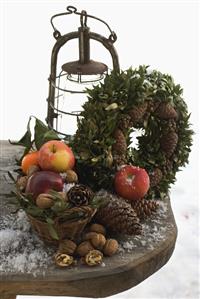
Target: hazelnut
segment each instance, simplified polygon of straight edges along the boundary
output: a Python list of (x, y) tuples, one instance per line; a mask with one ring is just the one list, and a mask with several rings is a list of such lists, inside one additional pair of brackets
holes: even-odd
[(28, 176), (21, 176), (23, 177), (19, 177), (16, 183), (17, 188), (21, 191), (23, 192), (25, 189), (27, 184), (28, 178)]
[(112, 256), (113, 255), (117, 252), (119, 245), (117, 241), (118, 240), (112, 239), (108, 239), (105, 244), (103, 249), (103, 253), (108, 256)]
[(38, 165), (32, 165), (28, 168), (27, 173), (28, 177), (29, 177), (34, 173), (40, 171), (40, 169)]
[(89, 232), (87, 233), (83, 236), (83, 240), (85, 241), (86, 240), (90, 240), (95, 236), (98, 234), (95, 232)]
[(89, 252), (84, 258), (84, 262), (89, 266), (96, 266), (102, 263), (103, 258), (103, 254), (98, 250), (93, 250)]
[(94, 247), (95, 248), (101, 250), (104, 246), (106, 242), (105, 236), (101, 234), (96, 234), (91, 240), (91, 242)]
[(106, 230), (104, 226), (100, 224), (92, 224), (89, 229), (92, 233), (93, 232), (99, 233), (105, 235), (106, 235)]
[(75, 171), (74, 171), (70, 169), (66, 171), (66, 179), (65, 179), (67, 183), (77, 183), (78, 181), (78, 177)]
[(72, 241), (67, 239), (65, 240), (60, 241), (58, 251), (60, 253), (68, 254), (69, 255), (73, 255), (77, 247), (77, 245)]
[(52, 195), (51, 195), (47, 193), (41, 193), (41, 195), (40, 193), (36, 199), (36, 204), (39, 208), (44, 209), (46, 209), (52, 207), (53, 205), (54, 204)]
[(78, 246), (76, 250), (76, 253), (80, 256), (84, 256), (90, 251), (94, 249), (94, 248), (90, 242), (89, 241), (85, 241), (80, 244)]
[(55, 255), (55, 259), (56, 265), (57, 265), (61, 267), (67, 267), (71, 265), (74, 261), (73, 257), (69, 255), (65, 254), (58, 253)]

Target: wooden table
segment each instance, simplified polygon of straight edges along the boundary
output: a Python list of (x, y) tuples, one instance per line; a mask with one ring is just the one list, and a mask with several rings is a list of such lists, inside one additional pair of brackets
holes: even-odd
[[(163, 238), (154, 242), (152, 249), (145, 245), (134, 249), (130, 252), (119, 253), (111, 258), (106, 258), (104, 267), (89, 268), (81, 265), (78, 270), (73, 268), (64, 270), (52, 266), (44, 277), (42, 274), (43, 269), (39, 269), (40, 273), (35, 277), (31, 274), (16, 272), (17, 273), (0, 272), (1, 276), (0, 283), (0, 299), (12, 299), (19, 295), (45, 295), (95, 297), (106, 297), (126, 290), (135, 286), (158, 270), (167, 263), (173, 252), (175, 245), (177, 234), (177, 230), (170, 204), (170, 200), (168, 198), (166, 204), (167, 208), (165, 217), (163, 219), (163, 225), (166, 229)], [(0, 144), (0, 185), (1, 189), (0, 200), (0, 210), (2, 215), (10, 212), (6, 204), (5, 193), (9, 193), (12, 187), (5, 179), (6, 172), (12, 169), (15, 157), (21, 152), (21, 147), (11, 146), (7, 141), (1, 141)]]

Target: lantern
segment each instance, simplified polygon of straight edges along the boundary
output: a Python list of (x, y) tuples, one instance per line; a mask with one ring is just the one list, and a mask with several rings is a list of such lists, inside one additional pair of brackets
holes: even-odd
[[(47, 101), (48, 103), (47, 123), (49, 128), (53, 129), (58, 133), (65, 136), (73, 135), (76, 131), (77, 117), (79, 117), (81, 111), (81, 107), (87, 99), (85, 92), (85, 89), (99, 83), (105, 76), (108, 72), (108, 66), (101, 62), (95, 61), (90, 58), (90, 41), (94, 40), (100, 43), (109, 51), (112, 58), (113, 68), (114, 70), (119, 71), (119, 63), (117, 53), (113, 45), (117, 38), (116, 34), (114, 33), (106, 22), (94, 16), (90, 15), (85, 11), (78, 12), (76, 8), (72, 6), (68, 6), (65, 12), (52, 16), (51, 20), (51, 24), (54, 30), (53, 36), (57, 40), (52, 50), (51, 63), (51, 67), (49, 79), (49, 93)], [(80, 26), (77, 31), (68, 33), (62, 35), (56, 28), (53, 21), (56, 17), (64, 16), (74, 14), (80, 17)], [(76, 61), (64, 62), (62, 65), (60, 70), (58, 70), (58, 55), (61, 48), (72, 39), (78, 39), (78, 45), (79, 59)], [(91, 32), (87, 24), (88, 17), (99, 21), (106, 25), (110, 32), (109, 38), (107, 38), (95, 32)]]

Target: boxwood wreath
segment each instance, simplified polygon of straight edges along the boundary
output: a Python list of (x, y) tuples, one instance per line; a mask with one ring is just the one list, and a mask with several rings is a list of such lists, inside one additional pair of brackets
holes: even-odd
[[(182, 97), (182, 89), (180, 85), (176, 85), (173, 79), (170, 75), (164, 74), (155, 70), (150, 72), (147, 66), (141, 66), (137, 69), (129, 69), (119, 73), (113, 72), (105, 78), (104, 82), (87, 91), (88, 95), (88, 101), (84, 104), (81, 116), (78, 120), (78, 128), (73, 140), (72, 145), (74, 151), (77, 157), (77, 169), (79, 176), (81, 182), (89, 185), (94, 190), (98, 190), (102, 188), (112, 190), (113, 180), (114, 175), (119, 167), (124, 164), (132, 164), (146, 169), (150, 177), (150, 189), (147, 195), (147, 198), (163, 197), (168, 191), (170, 184), (175, 183), (175, 176), (177, 171), (188, 162), (188, 158), (192, 142), (192, 136), (193, 132), (190, 128), (187, 106)], [(142, 131), (142, 136), (137, 136), (138, 144), (138, 149), (131, 147), (131, 133), (137, 130)]]

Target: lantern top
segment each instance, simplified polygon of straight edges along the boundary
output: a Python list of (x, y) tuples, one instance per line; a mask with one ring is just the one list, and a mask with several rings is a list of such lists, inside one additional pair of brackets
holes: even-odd
[(108, 71), (108, 66), (103, 63), (91, 60), (89, 62), (85, 63), (82, 64), (79, 59), (79, 61), (74, 61), (66, 63), (63, 65), (62, 66), (62, 70), (69, 74), (74, 74), (89, 75), (93, 75), (102, 74)]

